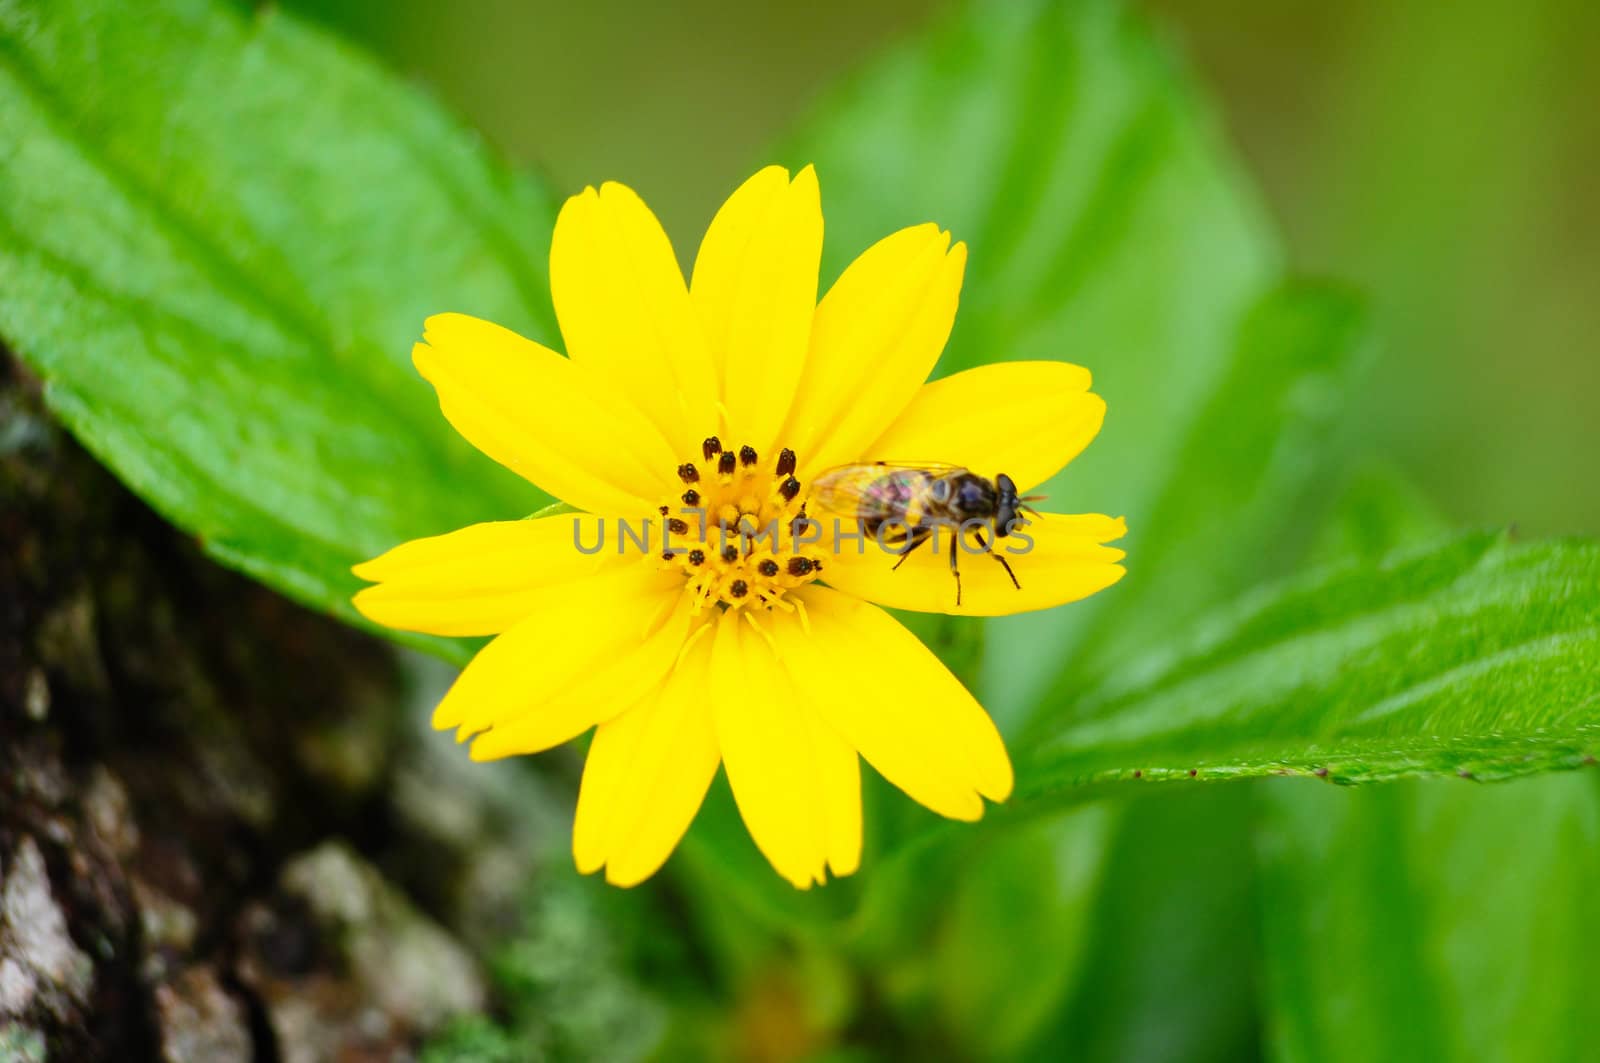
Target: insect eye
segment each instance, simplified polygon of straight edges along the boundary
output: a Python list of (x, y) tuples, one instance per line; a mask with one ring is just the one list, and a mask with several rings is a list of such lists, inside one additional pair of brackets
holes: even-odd
[(948, 501), (950, 494), (950, 486), (948, 482), (944, 480), (937, 480), (932, 487), (932, 495), (935, 501), (942, 503)]

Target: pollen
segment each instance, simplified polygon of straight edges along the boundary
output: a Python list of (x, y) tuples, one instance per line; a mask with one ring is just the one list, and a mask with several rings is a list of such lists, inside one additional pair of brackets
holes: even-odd
[(703, 478), (692, 460), (677, 467), (677, 480), (694, 486), (665, 504), (669, 549), (662, 554), (662, 568), (682, 572), (699, 613), (708, 607), (793, 610), (794, 602), (785, 600), (786, 592), (815, 580), (821, 571), (820, 530), (806, 516), (800, 481), (793, 476), (799, 464), (793, 450), (784, 447), (771, 465), (764, 465), (756, 449), (749, 445), (726, 447), (714, 436), (706, 438), (697, 457), (713, 465), (716, 474)]

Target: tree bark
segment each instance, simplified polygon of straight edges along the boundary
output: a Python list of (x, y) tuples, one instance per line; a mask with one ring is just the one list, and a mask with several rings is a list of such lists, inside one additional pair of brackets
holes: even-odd
[[(0, 351), (0, 1058), (225, 1060), (386, 1059), (408, 1054), (452, 1015), (482, 1009), (487, 993), (474, 948), (515, 901), (514, 891), (474, 887), (476, 934), (454, 899), (486, 860), (523, 868), (549, 840), (544, 823), (501, 830), (459, 779), (440, 785), (418, 754), (397, 659), (382, 643), (296, 606), (216, 564), (121, 486), (50, 419), (34, 379)], [(457, 811), (431, 806), (435, 788)]]

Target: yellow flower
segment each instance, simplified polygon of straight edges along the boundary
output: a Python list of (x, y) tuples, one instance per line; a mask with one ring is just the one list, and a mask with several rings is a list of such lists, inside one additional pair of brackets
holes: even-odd
[[(1026, 528), (1033, 549), (1007, 555), (1021, 588), (990, 557), (964, 555), (960, 606), (945, 551), (917, 550), (900, 560), (835, 528), (815, 542), (796, 524), (816, 474), (833, 466), (876, 460), (945, 462), (1028, 489), (1062, 469), (1097, 434), (1105, 410), (1084, 369), (1058, 362), (997, 363), (926, 384), (953, 324), (967, 251), (932, 223), (901, 230), (865, 250), (817, 303), (823, 224), (815, 172), (768, 167), (744, 183), (713, 218), (686, 285), (663, 229), (634, 191), (611, 182), (568, 199), (553, 231), (550, 284), (567, 357), (486, 321), (451, 313), (430, 318), (413, 357), (452, 425), (476, 447), (582, 513), (482, 524), (404, 544), (354, 570), (374, 584), (354, 597), (360, 612), (381, 625), (447, 636), (494, 635), (439, 704), (433, 724), (472, 738), (475, 760), (541, 751), (594, 730), (578, 798), (573, 846), (577, 868), (629, 886), (653, 874), (687, 830), (720, 764), (755, 842), (781, 875), (801, 889), (857, 868), (863, 839), (858, 754), (910, 797), (946, 817), (973, 821), (1013, 789), (1012, 765), (990, 717), (935, 656), (881, 607), (991, 616), (1048, 607), (1087, 596), (1121, 577), (1120, 518), (1041, 514)], [(773, 530), (766, 539), (737, 535), (753, 527)]]

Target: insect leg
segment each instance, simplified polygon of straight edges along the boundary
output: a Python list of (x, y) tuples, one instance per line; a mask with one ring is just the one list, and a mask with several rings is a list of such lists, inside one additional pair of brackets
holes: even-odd
[(983, 537), (982, 532), (975, 532), (979, 545), (992, 557), (1002, 565), (1013, 583), (1015, 588), (1020, 590), (1020, 584), (1006, 559), (992, 549)]
[(958, 564), (958, 551), (960, 535), (960, 531), (958, 528), (952, 535), (949, 553), (949, 565), (956, 582), (956, 604), (958, 608), (961, 603), (961, 581)]
[(912, 530), (910, 537), (910, 544), (900, 555), (898, 559), (892, 567), (891, 571), (897, 570), (915, 550), (928, 540), (931, 534), (931, 529), (924, 527), (920, 527)]

